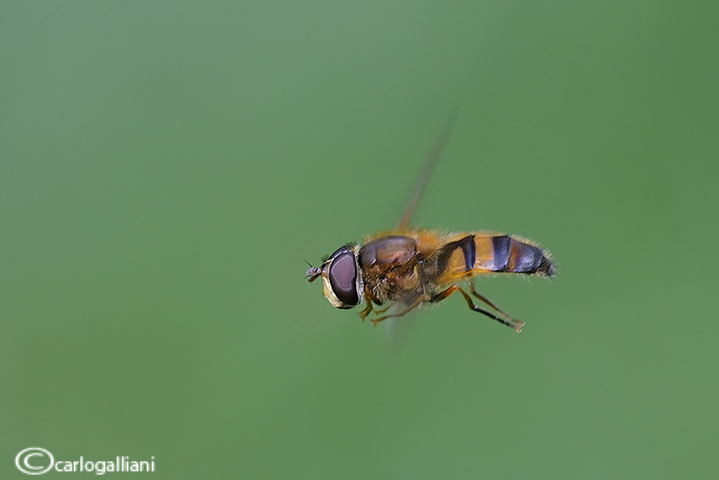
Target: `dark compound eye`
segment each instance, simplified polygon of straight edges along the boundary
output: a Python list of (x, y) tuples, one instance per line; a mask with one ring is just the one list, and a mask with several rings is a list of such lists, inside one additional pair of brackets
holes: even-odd
[(334, 258), (330, 266), (328, 274), (329, 280), (333, 291), (337, 298), (349, 308), (357, 305), (359, 301), (356, 282), (357, 272), (354, 253), (351, 251), (345, 251)]

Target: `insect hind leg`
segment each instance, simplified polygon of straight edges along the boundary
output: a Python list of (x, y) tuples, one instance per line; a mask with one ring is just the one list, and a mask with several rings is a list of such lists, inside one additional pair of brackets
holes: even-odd
[(476, 292), (472, 283), (472, 293), (503, 316), (499, 316), (474, 304), (468, 293), (455, 284), (449, 287), (445, 290), (439, 293), (430, 299), (430, 303), (436, 303), (445, 299), (457, 291), (462, 295), (470, 309), (474, 311), (482, 314), (512, 328), (519, 333), (524, 325), (524, 322), (512, 318), (497, 307), (490, 301)]
[(482, 294), (478, 293), (475, 287), (474, 282), (470, 282), (471, 290), (472, 294), (476, 297), (499, 313), (515, 322), (519, 321), (514, 319), (501, 309), (495, 304), (490, 300)]

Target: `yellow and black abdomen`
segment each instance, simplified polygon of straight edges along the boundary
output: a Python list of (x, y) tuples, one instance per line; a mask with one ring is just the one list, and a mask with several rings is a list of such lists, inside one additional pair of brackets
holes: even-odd
[(547, 251), (525, 240), (513, 236), (501, 235), (484, 236), (474, 235), (472, 243), (475, 247), (475, 259), (473, 263), (473, 268), (492, 272), (500, 272), (533, 274), (543, 276), (553, 276), (556, 270), (554, 265), (548, 257)]
[(469, 234), (443, 245), (437, 255), (437, 266), (441, 279), (441, 283), (453, 282), (462, 277), (469, 277), (484, 273), (496, 272), (517, 273), (542, 276), (553, 276), (556, 269), (549, 257), (547, 251), (523, 239), (517, 237), (500, 234)]

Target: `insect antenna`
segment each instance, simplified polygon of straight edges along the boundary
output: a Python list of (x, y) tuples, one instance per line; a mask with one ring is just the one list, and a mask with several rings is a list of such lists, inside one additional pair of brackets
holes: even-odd
[(304, 259), (305, 262), (310, 268), (306, 270), (306, 277), (308, 281), (310, 283), (317, 279), (321, 274), (321, 268), (315, 267), (313, 267), (311, 263)]

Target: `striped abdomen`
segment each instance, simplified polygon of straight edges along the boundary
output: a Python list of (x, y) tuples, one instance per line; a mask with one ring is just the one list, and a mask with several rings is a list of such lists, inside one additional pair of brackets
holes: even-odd
[(467, 276), (491, 272), (499, 272), (532, 274), (542, 276), (552, 276), (556, 270), (546, 251), (539, 247), (519, 238), (500, 234), (493, 235), (485, 234), (470, 234), (446, 244), (438, 251), (437, 262), (438, 271), (444, 280), (451, 281), (456, 277)]

